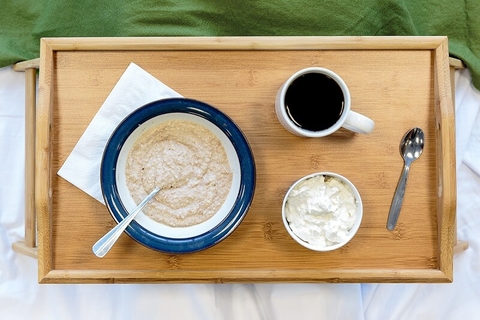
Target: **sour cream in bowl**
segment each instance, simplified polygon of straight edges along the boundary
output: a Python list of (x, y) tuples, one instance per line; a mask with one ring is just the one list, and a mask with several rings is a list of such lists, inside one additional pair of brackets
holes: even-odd
[(282, 206), (282, 219), (286, 229), (292, 238), (302, 246), (315, 251), (329, 251), (337, 249), (348, 243), (354, 236), (358, 230), (363, 216), (363, 207), (361, 197), (355, 186), (346, 178), (338, 174), (330, 172), (319, 172), (304, 177), (295, 182), (286, 193)]

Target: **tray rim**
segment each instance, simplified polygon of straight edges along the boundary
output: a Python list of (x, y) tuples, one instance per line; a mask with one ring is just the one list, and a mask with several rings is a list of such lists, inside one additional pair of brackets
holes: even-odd
[[(456, 196), (455, 147), (455, 126), (448, 54), (448, 38), (444, 36), (344, 36), (337, 37), (322, 36), (260, 37), (143, 37), (133, 38), (127, 37), (105, 38), (42, 38), (40, 42), (40, 65), (39, 92), (36, 121), (35, 180), (35, 207), (38, 220), (38, 283), (145, 283), (160, 282), (189, 283), (258, 282), (396, 282), (453, 282), (453, 248), (455, 237)], [(53, 57), (56, 51), (138, 51), (150, 50), (160, 51), (181, 50), (355, 50), (431, 50), (433, 57), (435, 115), (437, 191), (438, 247), (437, 257), (437, 269), (322, 269), (320, 275), (317, 269), (302, 270), (301, 275), (296, 269), (274, 270), (257, 270), (247, 269), (203, 271), (178, 271), (92, 270), (53, 270), (52, 225), (53, 199), (52, 190), (52, 156), (53, 142), (52, 138), (53, 67)]]

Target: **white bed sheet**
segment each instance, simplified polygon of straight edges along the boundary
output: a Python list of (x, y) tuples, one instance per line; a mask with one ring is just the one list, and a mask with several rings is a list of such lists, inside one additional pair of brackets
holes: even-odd
[(480, 319), (480, 241), (476, 231), (480, 228), (480, 135), (480, 93), (473, 88), (468, 70), (456, 72), (457, 157), (458, 183), (458, 238), (469, 242), (470, 248), (454, 257), (454, 282), (450, 284), (205, 284), (79, 285), (39, 285), (37, 281), (37, 260), (11, 251), (12, 243), (23, 239), (24, 233), (24, 74), (15, 72), (10, 67), (0, 68), (0, 319), (247, 319), (251, 320), (260, 319)]

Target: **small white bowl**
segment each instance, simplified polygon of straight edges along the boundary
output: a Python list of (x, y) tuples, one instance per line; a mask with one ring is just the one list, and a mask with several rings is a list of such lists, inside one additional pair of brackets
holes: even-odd
[[(347, 244), (354, 236), (358, 230), (363, 217), (363, 208), (361, 196), (355, 186), (346, 178), (338, 174), (330, 172), (318, 172), (306, 176), (298, 180), (290, 187), (285, 196), (282, 205), (282, 218), (285, 228), (293, 239), (298, 243), (306, 248), (316, 251), (322, 251), (322, 252), (335, 250)], [(292, 230), (291, 223), (287, 219), (287, 211), (286, 207), (289, 200), (294, 201), (290, 197), (293, 192), (297, 192), (299, 187), (303, 186), (304, 190), (308, 189), (303, 182), (312, 178), (318, 177), (319, 176), (330, 177), (338, 180), (348, 187), (355, 198), (356, 206), (355, 219), (350, 229), (346, 232), (346, 236), (340, 242), (332, 244), (322, 245), (312, 243), (307, 240), (304, 240)], [(321, 238), (323, 234), (315, 234), (314, 237), (320, 237), (313, 240), (322, 242)], [(314, 215), (309, 215), (306, 219), (314, 219)], [(301, 221), (301, 223), (305, 223), (312, 227), (306, 220)], [(314, 196), (305, 196), (310, 199)], [(305, 213), (307, 210), (300, 210)], [(303, 197), (302, 199), (298, 201), (304, 201)], [(299, 217), (296, 219), (304, 219)]]

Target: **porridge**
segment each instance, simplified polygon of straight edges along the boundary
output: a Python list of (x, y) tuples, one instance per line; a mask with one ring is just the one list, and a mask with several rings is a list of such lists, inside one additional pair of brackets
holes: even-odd
[(220, 141), (211, 131), (201, 125), (191, 121), (183, 120), (171, 120), (163, 123), (143, 133), (133, 147), (128, 155), (126, 167), (126, 174), (127, 186), (135, 202), (139, 203), (156, 186), (162, 187), (160, 191), (143, 210), (146, 215), (157, 222), (174, 227), (186, 227), (202, 223), (214, 215), (224, 203), (232, 185), (232, 172), (225, 150)]

